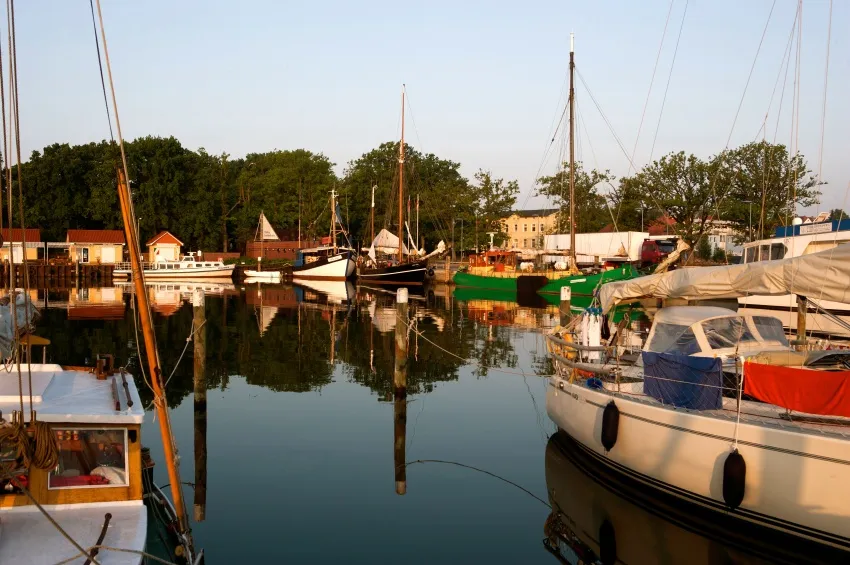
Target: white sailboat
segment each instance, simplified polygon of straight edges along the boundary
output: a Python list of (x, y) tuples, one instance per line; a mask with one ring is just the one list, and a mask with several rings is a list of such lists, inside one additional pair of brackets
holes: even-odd
[(268, 240), (273, 241), (279, 241), (279, 237), (270, 224), (262, 211), (261, 212), (255, 236), (255, 242), (259, 237), (260, 245), (260, 256), (258, 257), (257, 270), (245, 270), (244, 272), (247, 278), (258, 281), (269, 282), (279, 282), (283, 274), (278, 270), (271, 270), (263, 271), (262, 266), (264, 241)]
[(355, 253), (353, 249), (338, 247), (337, 242), (337, 225), (340, 221), (335, 197), (336, 193), (333, 189), (330, 196), (331, 202), (331, 214), (330, 245), (315, 248), (299, 250), (295, 263), (292, 268), (292, 275), (294, 280), (327, 280), (344, 281), (353, 277), (356, 269)]
[[(850, 354), (847, 350), (814, 351), (788, 345), (780, 319), (707, 306), (672, 306), (659, 310), (637, 360), (630, 359), (629, 342), (618, 337), (594, 347), (589, 337), (600, 322), (598, 311), (586, 313), (581, 332), (560, 331), (548, 339), (556, 371), (547, 388), (547, 413), (591, 458), (648, 488), (753, 524), (847, 551), (850, 547), (850, 435)], [(615, 304), (645, 298), (709, 299), (764, 295), (818, 296), (836, 302), (850, 302), (850, 244), (819, 253), (757, 264), (685, 269), (607, 284), (601, 288), (601, 312), (608, 312)], [(805, 342), (804, 327), (797, 342)]]

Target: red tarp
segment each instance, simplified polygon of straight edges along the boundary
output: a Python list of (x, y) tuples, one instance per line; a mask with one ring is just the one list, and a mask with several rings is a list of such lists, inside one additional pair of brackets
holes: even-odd
[(762, 401), (800, 412), (823, 415), (850, 417), (850, 371), (824, 371), (760, 364), (746, 361), (744, 371), (744, 392)]

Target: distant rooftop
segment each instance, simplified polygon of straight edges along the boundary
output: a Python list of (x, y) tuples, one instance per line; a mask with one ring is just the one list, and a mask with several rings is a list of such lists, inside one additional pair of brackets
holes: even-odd
[(516, 215), (520, 217), (536, 217), (547, 216), (558, 212), (558, 208), (547, 208), (543, 209), (517, 210), (512, 210), (511, 215)]

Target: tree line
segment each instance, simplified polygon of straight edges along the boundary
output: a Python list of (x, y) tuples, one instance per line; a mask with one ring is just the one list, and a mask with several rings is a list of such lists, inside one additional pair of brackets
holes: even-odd
[[(375, 232), (385, 227), (398, 232), (398, 142), (386, 142), (348, 163), (341, 178), (334, 173), (334, 164), (327, 156), (303, 149), (251, 153), (242, 158), (187, 149), (175, 137), (145, 137), (126, 143), (129, 183), (143, 240), (166, 228), (193, 249), (243, 251), (247, 242), (254, 239), (261, 210), (273, 225), (295, 240), (300, 225), (302, 239), (328, 235), (330, 226), (329, 192), (335, 188), (341, 219), (352, 244), (368, 246), (371, 235), (371, 187), (375, 187)], [(41, 228), (44, 241), (64, 241), (67, 229), (118, 229), (122, 227), (116, 187), (116, 170), (121, 158), (116, 143), (104, 141), (79, 145), (55, 144), (34, 152), (21, 167), (25, 226)], [(416, 234), (416, 203), (419, 199), (418, 229), (429, 249), (441, 239), (449, 241), (452, 223), (466, 221), (466, 245), (473, 245), (476, 234), (492, 230), (514, 207), (519, 190), (517, 182), (496, 178), (482, 169), (470, 180), (461, 175), (459, 163), (419, 151), (406, 145), (404, 206), (412, 212), (406, 221), (412, 233)], [(18, 195), (17, 166), (12, 166), (13, 192)], [(21, 226), (17, 203), (12, 217), (15, 227)], [(4, 213), (2, 225), (10, 225)]]
[[(776, 226), (789, 225), (793, 219), (795, 207), (807, 207), (818, 203), (821, 194), (819, 187), (825, 183), (812, 172), (802, 154), (790, 155), (786, 146), (763, 141), (749, 143), (704, 159), (683, 151), (667, 154), (631, 175), (617, 179), (607, 170), (585, 170), (580, 162), (575, 165), (576, 228), (580, 233), (597, 231), (610, 224), (618, 231), (637, 231), (648, 226), (663, 215), (675, 221), (674, 231), (693, 246), (704, 239), (711, 227), (711, 220), (729, 221), (741, 240), (767, 238)], [(565, 163), (563, 169), (554, 175), (539, 179), (536, 194), (552, 198), (561, 210), (559, 231), (569, 231), (569, 165)]]

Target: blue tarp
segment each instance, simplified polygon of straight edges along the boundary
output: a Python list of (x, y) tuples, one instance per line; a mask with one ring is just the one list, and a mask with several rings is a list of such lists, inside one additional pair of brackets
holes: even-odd
[(644, 382), (644, 393), (663, 403), (685, 408), (699, 410), (718, 409), (722, 408), (722, 393), (723, 377), (721, 360), (717, 358), (688, 356), (676, 354), (647, 352), (642, 352), (645, 373)]

